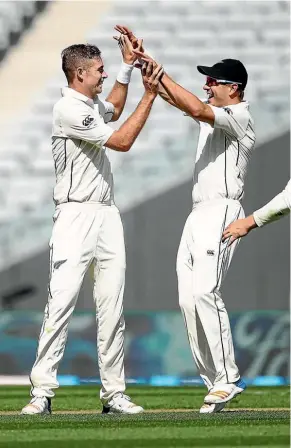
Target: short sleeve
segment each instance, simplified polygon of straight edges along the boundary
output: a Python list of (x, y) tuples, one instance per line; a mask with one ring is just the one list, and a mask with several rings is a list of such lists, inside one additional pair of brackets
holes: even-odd
[(88, 112), (88, 108), (85, 104), (80, 102), (81, 103), (72, 103), (69, 108), (68, 106), (64, 107), (59, 111), (62, 130), (65, 136), (69, 138), (75, 138), (90, 142), (99, 146), (103, 146), (111, 136), (114, 130), (104, 123), (104, 119), (92, 110), (92, 113)]
[(227, 107), (217, 107), (210, 105), (214, 113), (215, 118), (214, 123), (214, 128), (219, 128), (231, 135), (240, 140), (245, 137), (248, 124), (249, 118), (247, 111), (241, 110), (237, 112)]
[(105, 123), (107, 123), (111, 121), (114, 114), (115, 109), (113, 104), (107, 101), (102, 101), (98, 99), (99, 111), (100, 114), (103, 118)]

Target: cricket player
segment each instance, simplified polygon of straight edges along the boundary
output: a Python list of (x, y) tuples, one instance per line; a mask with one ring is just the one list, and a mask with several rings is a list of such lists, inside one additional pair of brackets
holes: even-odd
[(237, 220), (229, 225), (224, 231), (222, 240), (224, 241), (228, 240), (230, 244), (242, 237), (246, 236), (249, 232), (255, 228), (260, 227), (280, 219), (290, 213), (291, 205), (291, 181), (290, 179), (284, 190), (272, 199), (271, 201), (261, 208), (257, 210), (251, 215), (245, 218)]
[[(159, 94), (170, 104), (178, 108), (200, 125), (200, 132), (194, 172), (193, 201), (193, 208), (186, 222), (178, 252), (177, 265), (179, 300), (187, 331), (192, 352), (203, 380), (208, 389), (200, 413), (220, 412), (227, 402), (247, 388), (241, 377), (235, 361), (233, 343), (228, 315), (221, 295), (220, 288), (229, 266), (236, 246), (222, 241), (222, 233), (228, 225), (237, 219), (245, 216), (240, 202), (244, 192), (244, 181), (248, 163), (254, 148), (255, 140), (254, 123), (249, 111), (249, 103), (243, 100), (248, 78), (248, 74), (242, 62), (234, 59), (224, 59), (210, 67), (198, 65), (198, 71), (206, 77), (204, 88), (208, 100), (204, 102), (178, 84), (164, 72), (161, 79)], [(157, 63), (140, 49), (135, 51), (141, 61), (145, 63), (144, 69), (149, 78)], [(129, 37), (134, 47), (137, 40), (129, 29), (119, 24), (116, 29)]]
[(123, 299), (125, 268), (125, 253), (123, 229), (119, 212), (114, 203), (113, 180), (106, 147), (123, 153), (129, 150), (146, 122), (157, 94), (162, 68), (158, 66), (153, 72), (152, 79), (143, 76), (145, 90), (140, 102), (133, 113), (118, 130), (113, 130), (107, 123), (120, 118), (127, 96), (128, 86), (136, 56), (127, 36), (120, 36), (119, 43), (123, 57), (122, 65), (113, 88), (105, 102), (99, 99), (103, 83), (107, 77), (100, 51), (96, 46), (80, 44), (68, 47), (62, 53), (62, 67), (69, 85), (63, 89), (62, 98), (55, 104), (53, 113), (52, 148), (56, 174), (56, 185), (54, 191), (54, 201), (56, 206), (52, 236), (50, 242), (50, 265), (49, 296), (39, 340), (37, 355), (30, 377), (32, 385), (30, 403), (22, 409), (22, 414), (51, 414), (51, 400), (58, 385), (57, 376), (58, 367), (64, 352), (69, 320), (75, 307), (84, 276), (91, 263), (95, 262), (94, 277), (94, 299), (96, 307), (98, 360), (102, 385), (100, 395), (104, 413), (116, 413), (135, 414), (143, 412), (143, 408), (135, 404), (125, 395), (124, 362), (124, 336)]

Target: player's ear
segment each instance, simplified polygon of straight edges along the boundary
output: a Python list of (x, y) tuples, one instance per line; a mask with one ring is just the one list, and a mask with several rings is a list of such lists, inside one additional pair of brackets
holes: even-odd
[(77, 77), (79, 81), (83, 81), (84, 77), (84, 69), (82, 67), (78, 67), (76, 70)]
[(238, 90), (238, 85), (236, 84), (231, 84), (230, 87), (230, 95), (233, 96)]

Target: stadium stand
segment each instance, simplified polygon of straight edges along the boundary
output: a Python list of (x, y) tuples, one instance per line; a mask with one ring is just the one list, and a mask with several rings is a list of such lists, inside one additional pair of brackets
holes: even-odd
[(9, 50), (9, 48), (17, 43), (24, 32), (31, 26), (32, 22), (36, 19), (38, 14), (42, 12), (47, 7), (48, 1), (0, 1), (0, 62), (1, 62)]
[[(96, 13), (95, 26), (90, 26), (86, 33), (86, 40), (99, 46), (103, 53), (106, 69), (110, 76), (104, 86), (104, 98), (112, 85), (119, 67), (120, 59), (116, 43), (112, 38), (115, 23), (125, 23), (144, 39), (145, 45), (164, 66), (166, 70), (174, 79), (199, 96), (204, 97), (202, 89), (203, 79), (196, 69), (197, 64), (211, 64), (226, 57), (240, 58), (249, 70), (249, 82), (245, 98), (250, 101), (255, 119), (259, 144), (285, 132), (289, 127), (289, 50), (290, 34), (289, 30), (290, 6), (288, 1), (256, 2), (227, 2), (191, 1), (173, 2), (163, 0), (155, 2), (155, 9), (146, 1), (131, 2), (113, 1), (98, 21)], [(13, 126), (8, 127), (0, 147), (0, 194), (2, 206), (0, 216), (0, 268), (47, 244), (52, 224), (51, 218), (53, 209), (52, 194), (54, 175), (50, 146), (51, 116), (53, 103), (59, 98), (60, 90), (65, 81), (60, 72), (34, 96), (26, 109), (13, 117)], [(121, 209), (125, 210), (142, 201), (190, 178), (192, 173), (198, 127), (187, 117), (158, 98), (150, 118), (132, 150), (127, 154), (110, 153), (114, 169), (116, 192), (116, 202)], [(133, 76), (127, 104), (121, 122), (131, 113), (141, 97), (143, 89), (138, 71)], [(74, 26), (72, 26), (70, 40), (75, 43)], [(4, 19), (4, 9), (0, 8), (0, 24)], [(78, 17), (72, 15), (70, 23), (77, 23)], [(42, 15), (50, 14), (50, 7)], [(24, 2), (10, 2), (16, 4)]]

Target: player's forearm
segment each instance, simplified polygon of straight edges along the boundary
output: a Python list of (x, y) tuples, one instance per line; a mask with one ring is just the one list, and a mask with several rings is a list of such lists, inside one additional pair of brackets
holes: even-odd
[(171, 99), (177, 107), (191, 116), (196, 117), (200, 115), (205, 106), (205, 104), (197, 97), (190, 92), (185, 89), (174, 81), (165, 73), (162, 78), (161, 82), (162, 86)]
[(125, 152), (129, 150), (133, 144), (137, 137), (141, 131), (149, 115), (154, 101), (156, 97), (156, 95), (146, 92), (138, 105), (136, 109), (119, 129), (115, 131), (106, 143), (105, 146), (115, 150)]
[(128, 91), (128, 84), (123, 84), (117, 81), (116, 81), (111, 91), (106, 99), (106, 100), (114, 105), (114, 113), (111, 121), (117, 121), (121, 115), (123, 111), (126, 102)]
[[(179, 108), (178, 106), (168, 94), (165, 89), (160, 82), (158, 88), (158, 95), (165, 101), (169, 104), (175, 107)], [(146, 54), (154, 60), (155, 59), (151, 51), (148, 51), (148, 49), (145, 49), (144, 52)], [(143, 62), (141, 61), (140, 61), (141, 63)]]
[(134, 66), (124, 61), (123, 61), (120, 68), (118, 75), (117, 74), (117, 79), (111, 91), (106, 100), (114, 105), (115, 110), (111, 121), (116, 121), (121, 115), (123, 111), (127, 97), (128, 89), (128, 85), (130, 81), (132, 73)]
[(173, 106), (179, 108), (170, 97), (167, 93), (166, 91), (161, 84), (160, 82), (159, 84), (159, 89), (158, 93), (161, 98), (168, 103)]
[(290, 202), (288, 196), (288, 191), (284, 190), (274, 198), (267, 204), (258, 210), (253, 213), (254, 219), (257, 225), (260, 227), (267, 224), (277, 220), (290, 213)]

